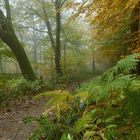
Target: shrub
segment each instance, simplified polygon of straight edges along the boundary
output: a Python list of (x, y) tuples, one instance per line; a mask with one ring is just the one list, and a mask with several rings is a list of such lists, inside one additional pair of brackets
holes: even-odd
[[(70, 94), (66, 91), (58, 91), (60, 90), (40, 94), (35, 97), (38, 98), (44, 96), (49, 100), (46, 106), (46, 110), (42, 116), (37, 120), (39, 127), (32, 132), (31, 140), (39, 140), (39, 138), (50, 140), (85, 140), (99, 139), (110, 140), (117, 139), (121, 137), (121, 139), (137, 139), (139, 134), (140, 126), (139, 128), (140, 117), (139, 108), (140, 104), (139, 100), (140, 94), (140, 89), (139, 87), (140, 81), (135, 75), (131, 74), (131, 70), (135, 68), (137, 64), (137, 60), (135, 59), (140, 53), (128, 56), (119, 61), (117, 65), (110, 69), (101, 76), (83, 85), (74, 95)], [(46, 121), (43, 123), (39, 123), (43, 119)]]

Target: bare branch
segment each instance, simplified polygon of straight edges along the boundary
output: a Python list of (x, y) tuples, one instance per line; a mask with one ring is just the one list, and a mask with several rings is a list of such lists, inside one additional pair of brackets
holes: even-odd
[(29, 7), (25, 5), (26, 8), (32, 11), (38, 16), (42, 18), (43, 18), (41, 14), (36, 10), (31, 7)]
[(63, 1), (60, 6), (61, 8), (63, 6), (66, 1), (67, 0), (63, 0)]
[(47, 33), (49, 32), (38, 29), (34, 27), (26, 26), (19, 26), (16, 28), (28, 28), (29, 29), (30, 28), (35, 30), (39, 32), (42, 32)]

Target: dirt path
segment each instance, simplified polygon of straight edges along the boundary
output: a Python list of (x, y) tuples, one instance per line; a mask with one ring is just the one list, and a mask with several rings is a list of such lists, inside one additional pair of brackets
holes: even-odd
[(17, 104), (12, 108), (5, 110), (7, 111), (1, 110), (0, 111), (0, 140), (26, 140), (31, 132), (32, 132), (33, 128), (35, 128), (35, 124), (27, 125), (22, 124), (22, 119), (28, 116), (33, 116), (38, 117), (43, 112), (44, 108), (44, 104), (45, 104), (44, 100), (42, 100), (38, 101), (38, 102), (31, 99), (26, 100), (22, 101), (22, 103)]
[[(16, 102), (14, 99), (14, 103), (11, 104), (12, 108), (8, 108), (7, 110), (0, 109), (0, 140), (27, 140), (27, 139), (30, 133), (31, 135), (32, 130), (36, 127), (35, 124), (27, 125), (25, 125), (21, 123), (24, 117), (30, 116), (39, 117), (44, 110), (45, 101), (42, 99), (38, 101), (34, 101), (34, 100), (28, 97), (27, 96), (27, 100), (26, 98), (21, 101), (17, 100)], [(82, 83), (84, 83), (82, 80), (81, 82), (77, 82), (73, 84), (68, 85), (66, 88), (70, 93), (74, 91), (75, 91), (76, 88), (79, 88)]]

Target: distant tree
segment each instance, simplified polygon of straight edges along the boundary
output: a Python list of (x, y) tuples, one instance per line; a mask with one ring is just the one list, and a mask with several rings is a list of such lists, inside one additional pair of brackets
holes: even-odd
[(77, 6), (77, 13), (72, 17), (81, 15), (79, 14), (81, 13), (85, 13), (85, 18), (86, 16), (87, 21), (93, 25), (94, 39), (94, 47), (99, 48), (105, 48), (107, 49), (103, 51), (110, 51), (110, 49), (115, 50), (117, 55), (116, 54), (117, 59), (120, 59), (120, 56), (135, 52), (134, 50), (139, 48), (140, 43), (139, 38), (139, 27), (140, 1), (138, 0), (133, 0), (121, 1), (117, 0), (117, 1), (108, 0), (104, 1), (100, 0), (92, 0), (89, 2), (87, 1), (81, 2), (81, 4)]
[[(35, 10), (39, 8), (35, 7), (37, 8), (30, 6), (26, 6), (28, 9), (32, 11), (36, 15), (44, 21), (47, 29), (48, 31), (49, 41), (50, 39), (51, 45), (54, 51), (54, 55), (55, 69), (57, 75), (62, 75), (63, 71), (62, 73), (61, 64), (61, 40), (60, 42), (61, 34), (61, 10), (63, 9), (61, 9), (64, 4), (65, 4), (66, 0), (52, 0), (51, 3), (43, 0), (42, 0), (38, 3), (40, 4), (41, 2), (41, 8), (43, 8), (39, 10), (43, 12), (39, 12), (38, 10)], [(54, 13), (51, 14), (54, 14), (56, 27), (55, 28), (55, 36), (54, 38), (53, 32), (53, 28), (52, 30), (53, 24), (52, 26), (51, 21), (50, 14), (49, 16), (50, 11), (55, 11), (55, 15)], [(49, 7), (48, 9), (48, 5), (52, 5)]]
[(56, 40), (54, 40), (52, 33), (52, 28), (49, 20), (50, 20), (46, 9), (44, 0), (42, 0), (42, 5), (44, 17), (45, 22), (48, 30), (48, 34), (51, 42), (52, 47), (54, 48), (55, 60), (55, 68), (57, 75), (62, 75), (62, 71), (60, 62), (61, 60), (61, 43), (60, 39), (61, 29), (61, 9), (63, 5), (66, 1), (67, 0), (53, 0), (52, 2), (54, 3), (55, 9), (56, 26)]

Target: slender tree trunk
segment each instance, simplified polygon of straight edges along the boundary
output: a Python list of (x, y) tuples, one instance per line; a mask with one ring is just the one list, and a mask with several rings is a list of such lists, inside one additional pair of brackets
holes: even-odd
[(61, 28), (60, 30), (61, 23), (60, 8), (60, 2), (61, 4), (60, 0), (56, 0), (55, 2), (56, 14), (56, 42), (55, 42), (52, 34), (52, 30), (48, 15), (47, 14), (45, 7), (45, 3), (44, 0), (42, 0), (42, 4), (44, 16), (45, 23), (47, 27), (48, 31), (48, 33), (51, 43), (52, 48), (54, 48), (55, 60), (55, 68), (56, 72), (58, 75), (62, 75), (60, 60), (61, 58), (60, 41), (60, 36)]
[(36, 36), (35, 31), (32, 32), (34, 32), (33, 35), (34, 33), (33, 37), (33, 41), (34, 45), (33, 44), (34, 50), (34, 59), (35, 69), (36, 75), (37, 73), (37, 49)]
[(5, 1), (5, 5), (7, 18), (12, 25), (11, 12), (10, 7), (9, 0), (3, 0)]
[(92, 57), (92, 70), (94, 73), (95, 69), (95, 61), (94, 54), (94, 50), (93, 48)]
[(3, 72), (3, 65), (2, 60), (2, 56), (0, 56), (0, 69), (1, 75)]
[(61, 55), (61, 47), (60, 40), (61, 26), (61, 15), (60, 10), (61, 0), (56, 0), (56, 6), (55, 4), (56, 12), (56, 39), (55, 54), (55, 58), (56, 72), (58, 75), (62, 75), (61, 64), (60, 65)]
[(18, 62), (22, 73), (25, 78), (29, 80), (35, 80), (36, 78), (35, 74), (34, 73), (30, 63), (25, 52), (14, 31), (12, 24), (10, 11), (7, 11), (10, 9), (9, 5), (7, 5), (8, 0), (5, 0), (7, 14), (7, 18), (3, 13), (1, 9), (0, 10), (0, 38), (1, 38), (3, 42), (7, 44), (14, 54)]
[[(36, 32), (37, 31), (33, 30), (33, 39), (32, 37), (33, 43), (33, 50), (34, 58), (34, 62), (35, 66), (34, 67), (36, 75), (38, 73), (37, 64), (37, 41)], [(34, 20), (33, 18), (33, 23), (35, 27), (35, 25)]]
[(94, 42), (93, 34), (93, 30), (94, 26), (92, 24), (91, 27), (91, 43), (92, 47), (91, 45), (92, 49), (91, 52), (92, 50), (92, 70), (94, 73), (95, 69), (95, 51), (94, 44), (93, 40)]
[(46, 7), (45, 9), (45, 4), (44, 0), (40, 1), (42, 2), (42, 5), (44, 17), (45, 23), (47, 27), (48, 31), (48, 33), (51, 43), (52, 48), (54, 48), (55, 60), (55, 66), (56, 74), (58, 75), (62, 75), (61, 64), (60, 65), (61, 55), (60, 41), (61, 25), (61, 16), (60, 9), (65, 2), (65, 0), (62, 3), (61, 0), (55, 0), (56, 17), (56, 40), (55, 42), (52, 34), (52, 30), (48, 15), (47, 14)]
[[(139, 47), (140, 44), (138, 43), (139, 41), (139, 31), (138, 33), (139, 29), (139, 26), (140, 22), (139, 21), (140, 7), (140, 1), (137, 6), (133, 9), (131, 16), (131, 23), (132, 21), (131, 26), (131, 30), (132, 40), (131, 47), (135, 49), (138, 47)], [(140, 74), (140, 62), (138, 62), (136, 69), (137, 73)]]
[(19, 69), (17, 61), (15, 61), (16, 73), (20, 74), (19, 73), (19, 70), (18, 67)]
[(45, 4), (44, 0), (42, 0), (42, 5), (44, 17), (45, 22), (48, 32), (49, 37), (51, 42), (52, 47), (54, 48), (55, 47), (55, 43), (53, 38), (51, 25), (49, 19), (48, 15), (47, 14), (46, 7), (45, 9)]
[(64, 43), (64, 71), (66, 75), (67, 72), (67, 54), (66, 41)]

